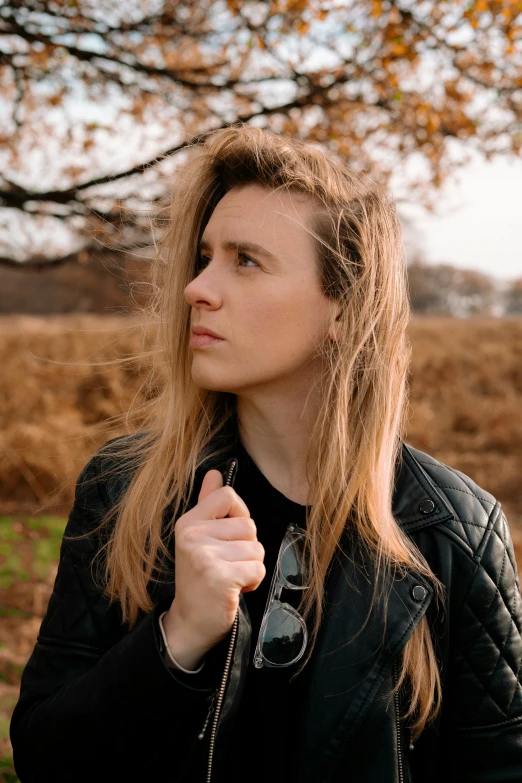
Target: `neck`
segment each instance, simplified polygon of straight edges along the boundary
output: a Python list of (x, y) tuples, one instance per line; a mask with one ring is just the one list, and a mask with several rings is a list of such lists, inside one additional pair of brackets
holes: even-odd
[(308, 504), (309, 484), (306, 474), (306, 457), (310, 442), (311, 432), (317, 416), (319, 403), (318, 395), (314, 396), (310, 389), (306, 389), (306, 393), (299, 394), (298, 389), (292, 394), (283, 396), (267, 393), (261, 396), (237, 396), (237, 410), (240, 438), (243, 445), (261, 472), (274, 487), (291, 500), (304, 505)]

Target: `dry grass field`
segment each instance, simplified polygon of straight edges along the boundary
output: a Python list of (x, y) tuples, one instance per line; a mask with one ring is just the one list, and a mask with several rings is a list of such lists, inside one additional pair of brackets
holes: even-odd
[[(149, 365), (147, 357), (120, 365), (114, 360), (147, 350), (148, 340), (143, 338), (137, 320), (114, 317), (80, 316), (58, 316), (43, 318), (13, 316), (0, 318), (0, 524), (0, 783), (16, 780), (9, 759), (7, 728), (11, 708), (16, 700), (20, 672), (33, 645), (53, 583), (60, 540), (79, 471), (98, 445), (125, 430), (106, 427), (112, 417), (126, 410), (139, 393), (141, 380)], [(502, 501), (510, 524), (519, 564), (522, 568), (522, 319), (457, 320), (416, 318), (409, 327), (412, 350), (411, 402), (406, 441), (467, 474)]]
[[(31, 513), (67, 508), (73, 496), (75, 477), (94, 449), (112, 435), (124, 430), (107, 431), (108, 418), (127, 409), (138, 393), (142, 377), (149, 363), (146, 358), (115, 366), (114, 359), (146, 350), (137, 321), (118, 317), (66, 316), (43, 318), (24, 316), (0, 318), (0, 514), (26, 509)], [(520, 478), (522, 454), (522, 319), (484, 320), (414, 319), (409, 333), (413, 350), (411, 389), (411, 410), (406, 441), (472, 476), (480, 484), (498, 496), (512, 516), (522, 516), (522, 482)]]

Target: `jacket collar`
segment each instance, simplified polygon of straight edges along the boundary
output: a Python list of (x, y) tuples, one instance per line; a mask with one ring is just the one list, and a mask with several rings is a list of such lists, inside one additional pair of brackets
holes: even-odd
[(396, 470), (394, 490), (392, 500), (392, 511), (393, 515), (404, 530), (408, 532), (412, 532), (433, 524), (439, 524), (455, 518), (454, 512), (439, 489), (438, 490), (413, 454), (411, 448), (402, 441), (401, 458)]

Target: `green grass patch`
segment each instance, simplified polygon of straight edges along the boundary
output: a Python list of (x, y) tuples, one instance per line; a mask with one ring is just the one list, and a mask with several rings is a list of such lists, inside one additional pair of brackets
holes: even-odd
[[(20, 582), (37, 582), (45, 579), (54, 563), (58, 561), (62, 538), (67, 519), (49, 515), (38, 517), (26, 517), (19, 515), (0, 516), (0, 589), (8, 589)], [(10, 716), (17, 699), (18, 688), (11, 687), (0, 699), (0, 783), (19, 783), (13, 764), (8, 740)], [(0, 681), (7, 686), (17, 686), (24, 667), (5, 660), (0, 668)], [(22, 620), (32, 616), (30, 612), (11, 606), (1, 605), (0, 597), (0, 619), (18, 618)]]
[(43, 530), (47, 530), (52, 535), (61, 537), (63, 534), (67, 520), (66, 518), (58, 517), (48, 515), (44, 515), (40, 517), (29, 517), (26, 521), (29, 528), (36, 531)]
[(41, 517), (31, 517), (27, 518), (4, 516), (0, 516), (0, 589), (7, 589), (17, 582), (24, 581), (45, 579), (52, 564), (58, 561), (63, 534), (67, 520), (64, 518), (45, 515)]
[[(0, 618), (5, 617), (17, 617), (28, 618), (32, 616), (32, 613), (23, 611), (20, 609), (13, 607), (8, 607), (0, 606)], [(2, 647), (3, 643), (0, 643), (0, 648)]]
[(13, 760), (11, 756), (9, 756), (4, 758), (0, 758), (0, 783), (19, 783), (19, 780), (14, 770)]

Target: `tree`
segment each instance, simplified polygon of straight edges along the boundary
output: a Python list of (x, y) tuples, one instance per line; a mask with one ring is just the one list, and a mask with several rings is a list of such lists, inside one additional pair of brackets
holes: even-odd
[(504, 295), (505, 301), (505, 311), (506, 315), (522, 315), (522, 278), (510, 281), (510, 282)]
[(522, 144), (522, 9), (516, 0), (447, 0), (263, 0), (120, 0), (3, 0), (0, 5), (1, 127), (0, 223), (3, 233), (0, 262), (8, 264), (24, 261), (30, 266), (73, 261), (79, 250), (97, 246), (122, 249), (148, 240), (147, 206), (165, 190), (165, 175), (170, 176), (178, 160), (173, 154), (188, 140), (209, 129), (239, 120), (298, 135), (310, 142), (325, 145), (353, 167), (367, 169), (373, 177), (386, 183), (394, 170), (408, 171), (408, 163), (415, 158), (424, 162), (423, 176), (409, 180), (410, 192), (425, 200), (456, 165), (454, 139), (463, 141), (488, 156), (498, 153), (520, 153)]
[(465, 317), (473, 315), (494, 315), (499, 297), (496, 285), (490, 277), (474, 270), (461, 269), (449, 264), (429, 264), (417, 257), (408, 265), (408, 279), (411, 305), (414, 312), (435, 315), (443, 315), (455, 317)]

